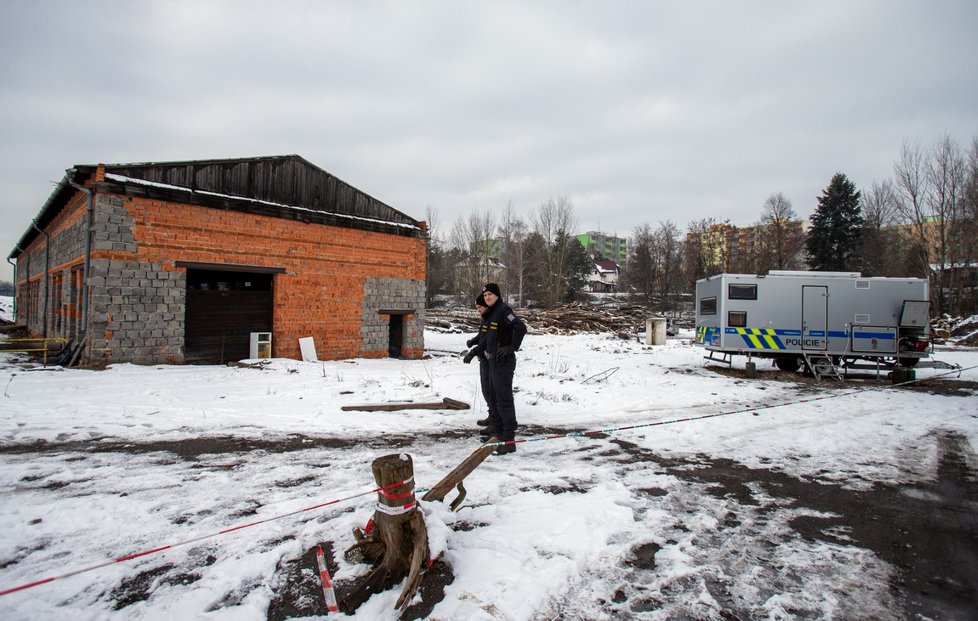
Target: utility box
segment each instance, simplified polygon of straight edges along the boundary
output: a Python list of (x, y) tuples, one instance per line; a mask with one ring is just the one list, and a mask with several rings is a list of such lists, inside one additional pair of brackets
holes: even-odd
[(667, 337), (667, 322), (666, 318), (660, 318), (647, 318), (646, 323), (646, 344), (657, 346), (665, 345)]
[(272, 332), (252, 332), (250, 335), (250, 352), (249, 357), (252, 359), (270, 359), (272, 356)]

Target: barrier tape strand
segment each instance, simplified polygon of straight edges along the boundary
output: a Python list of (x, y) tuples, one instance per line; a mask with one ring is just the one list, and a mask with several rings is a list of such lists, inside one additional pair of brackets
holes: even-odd
[[(610, 428), (518, 439), (484, 444), (480, 447), (545, 441), (575, 437), (582, 437), (696, 421), (820, 401), (887, 389), (896, 386), (908, 385), (939, 378), (976, 369), (978, 364), (921, 379), (914, 379), (885, 386), (864, 388), (791, 401), (766, 404), (731, 411), (717, 412), (695, 416)], [(391, 494), (386, 491), (412, 482), (413, 478), (389, 485), (260, 520), (227, 528), (216, 532), (123, 556), (68, 572), (0, 590), (0, 597), (113, 565), (248, 528), (319, 509), (378, 492), (394, 500), (402, 495)], [(413, 502), (401, 507), (391, 507), (377, 503), (377, 509), (392, 515), (403, 513), (415, 507), (417, 503)], [(411, 493), (420, 493), (429, 490), (421, 488)]]
[(483, 446), (502, 446), (567, 438), (591, 436), (679, 423), (684, 423), (776, 408), (802, 404), (855, 395), (869, 392), (886, 390), (893, 387), (909, 385), (952, 375), (959, 375), (963, 372), (978, 369), (978, 364), (970, 367), (956, 369), (922, 379), (914, 379), (879, 387), (859, 388), (828, 395), (824, 395), (791, 401), (765, 404), (732, 411), (718, 412), (689, 417), (611, 428), (524, 438), (483, 444)]
[(269, 517), (265, 519), (238, 525), (218, 531), (178, 542), (118, 557), (96, 564), (80, 568), (72, 571), (38, 580), (1, 590), (0, 597), (59, 580), (100, 569), (114, 564), (121, 563), (219, 536), (238, 531), (259, 525), (305, 513), (371, 494), (381, 492), (404, 485), (407, 481), (399, 481), (389, 485), (352, 495), (332, 500), (294, 511)]

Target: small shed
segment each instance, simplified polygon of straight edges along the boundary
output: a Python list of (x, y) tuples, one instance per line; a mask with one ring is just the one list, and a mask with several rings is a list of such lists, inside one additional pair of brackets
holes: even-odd
[(88, 362), (183, 363), (223, 363), (253, 356), (255, 335), (270, 344), (272, 357), (300, 358), (299, 338), (313, 337), (319, 359), (396, 356), (415, 359), (423, 355), (426, 226), (295, 155), (253, 158), (72, 166), (64, 176), (8, 257), (16, 260), (17, 320), (37, 336), (64, 337), (85, 345), (82, 359)]

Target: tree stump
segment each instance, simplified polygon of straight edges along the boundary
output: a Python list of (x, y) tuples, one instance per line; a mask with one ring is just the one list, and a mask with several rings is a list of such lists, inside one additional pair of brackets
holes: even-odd
[(378, 552), (382, 550), (379, 558), (374, 554), (375, 565), (373, 571), (341, 602), (340, 609), (350, 614), (373, 594), (389, 588), (407, 576), (407, 581), (394, 608), (402, 609), (412, 598), (420, 582), (421, 572), (428, 559), (429, 552), (427, 534), (422, 514), (418, 510), (414, 492), (413, 461), (408, 454), (394, 454), (377, 458), (372, 464), (372, 470), (378, 487), (387, 488), (378, 492), (378, 501), (373, 520), (373, 531), (348, 551), (358, 548), (373, 549)]

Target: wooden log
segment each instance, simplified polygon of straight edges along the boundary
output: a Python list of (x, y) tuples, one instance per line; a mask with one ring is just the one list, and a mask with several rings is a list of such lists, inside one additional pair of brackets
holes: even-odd
[(459, 494), (450, 506), (454, 512), (465, 498), (466, 492), (462, 482), (473, 471), (495, 450), (494, 444), (499, 441), (493, 436), (482, 446), (469, 455), (461, 464), (454, 469), (434, 486), (421, 498), (425, 501), (444, 501), (445, 496), (454, 488), (458, 488)]
[(370, 404), (342, 406), (340, 410), (347, 411), (396, 411), (410, 409), (424, 409), (437, 410), (441, 409), (458, 410), (468, 410), (471, 406), (464, 402), (445, 397), (441, 402), (423, 402), (415, 403), (411, 402), (382, 404)]

